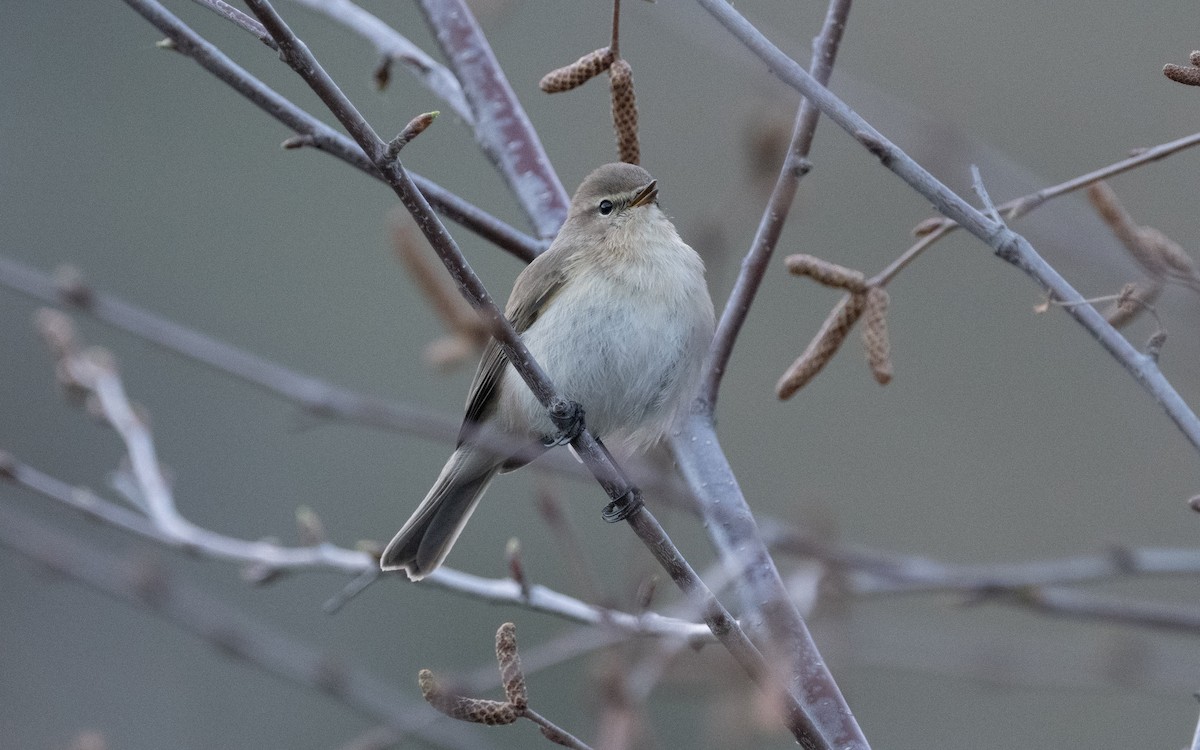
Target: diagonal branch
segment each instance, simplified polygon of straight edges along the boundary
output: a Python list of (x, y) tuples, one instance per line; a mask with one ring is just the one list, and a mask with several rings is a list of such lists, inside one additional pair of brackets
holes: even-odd
[(350, 0), (289, 0), (324, 15), (350, 29), (370, 42), (382, 58), (385, 65), (395, 61), (402, 63), (426, 88), (444, 100), (463, 121), (478, 130), (475, 117), (467, 101), (460, 83), (451, 71), (428, 55), (415, 44), (379, 18)]
[(468, 6), (461, 0), (419, 0), (419, 4), (444, 54), (457, 75), (476, 120), (475, 133), (477, 142), (498, 169), (542, 238), (548, 239), (556, 235), (567, 214), (569, 199), (550, 162), (536, 133)]
[[(790, 211), (800, 180), (810, 168), (808, 158), (821, 111), (804, 97), (798, 110), (790, 143), (771, 194), (764, 210), (750, 250), (742, 261), (741, 270), (724, 308), (708, 356), (698, 398), (702, 406), (711, 415), (715, 410), (719, 387), (736, 341), (768, 267), (774, 250)], [(835, 61), (852, 0), (833, 0), (829, 6), (822, 30), (815, 40), (810, 66), (812, 77), (823, 85), (827, 84)]]
[[(197, 34), (155, 0), (123, 0), (170, 39), (175, 50), (187, 56), (271, 116), (302, 136), (303, 143), (334, 156), (376, 179), (384, 179), (359, 146), (277, 93), (233, 61), (216, 47)], [(435, 183), (418, 175), (412, 175), (412, 179), (428, 201), (444, 215), (527, 262), (544, 249), (544, 243), (521, 232)]]
[(939, 211), (991, 247), (1000, 258), (1022, 270), (1063, 303), (1066, 311), (1079, 323), (1151, 394), (1194, 447), (1200, 450), (1200, 420), (1159, 369), (1154, 358), (1141, 353), (1118, 332), (1049, 264), (1041, 257), (1026, 239), (998, 222), (989, 219), (942, 183), (873, 127), (839, 98), (812, 78), (803, 68), (774, 45), (728, 3), (721, 0), (697, 0), (699, 4), (755, 54), (782, 80), (811, 100), (827, 116), (879, 158), (883, 165), (933, 204)]
[[(815, 129), (819, 110), (806, 99), (799, 108), (792, 143), (751, 249), (725, 309), (708, 360), (701, 392), (692, 414), (673, 443), (680, 469), (699, 501), (708, 534), (726, 565), (736, 570), (751, 631), (766, 642), (771, 656), (780, 660), (793, 692), (804, 697), (804, 706), (833, 706), (817, 714), (824, 734), (838, 748), (868, 748), (868, 744), (784, 584), (715, 433), (713, 411), (722, 374), (736, 338), (759, 285), (791, 203)], [(813, 70), (828, 77), (849, 11), (849, 2), (832, 0), (813, 52)]]

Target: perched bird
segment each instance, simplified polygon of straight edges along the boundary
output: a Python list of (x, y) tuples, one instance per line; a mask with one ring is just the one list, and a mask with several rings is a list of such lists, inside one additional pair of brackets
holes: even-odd
[[(657, 182), (640, 166), (619, 163), (604, 165), (587, 176), (574, 195), (566, 221), (553, 243), (518, 276), (506, 307), (506, 316), (563, 397), (582, 405), (586, 427), (620, 456), (645, 449), (664, 436), (692, 399), (714, 326), (714, 309), (705, 283), (702, 259), (678, 236), (674, 225), (659, 208)], [(457, 446), (430, 491), (381, 555), (383, 570), (404, 569), (411, 580), (419, 580), (440, 566), (494, 476), (519, 467), (556, 442), (559, 431), (494, 339), (486, 347), (468, 396), (465, 417)], [(482, 424), (514, 436), (508, 452), (476, 445), (471, 438)]]

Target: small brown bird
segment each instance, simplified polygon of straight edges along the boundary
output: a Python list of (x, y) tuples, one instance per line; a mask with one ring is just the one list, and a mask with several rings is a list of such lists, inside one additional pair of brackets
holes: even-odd
[[(702, 259), (678, 236), (673, 224), (659, 208), (657, 182), (641, 167), (618, 162), (600, 167), (583, 181), (572, 200), (568, 216), (555, 241), (518, 276), (506, 307), (507, 318), (563, 397), (582, 405), (587, 428), (620, 455), (642, 450), (660, 440), (691, 401), (714, 327), (714, 309), (705, 283)], [(380, 560), (383, 570), (404, 569), (411, 580), (420, 580), (440, 566), (494, 475), (520, 468), (540, 447), (553, 445), (559, 432), (546, 411), (509, 363), (503, 349), (493, 340), (487, 345), (468, 396), (465, 417), (457, 447), (426, 497), (386, 548)], [(529, 440), (516, 439), (507, 454), (473, 444), (471, 437), (482, 424)]]

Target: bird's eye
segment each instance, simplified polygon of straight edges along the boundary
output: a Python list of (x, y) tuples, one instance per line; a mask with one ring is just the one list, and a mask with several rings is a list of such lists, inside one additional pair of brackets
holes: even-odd
[(606, 216), (612, 213), (614, 206), (611, 200), (604, 199), (599, 204), (599, 213)]

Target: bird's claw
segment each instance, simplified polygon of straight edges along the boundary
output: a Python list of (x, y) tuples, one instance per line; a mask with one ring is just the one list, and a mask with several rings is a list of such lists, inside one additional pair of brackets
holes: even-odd
[(627, 519), (640, 510), (644, 504), (640, 491), (635, 487), (631, 487), (629, 491), (617, 499), (609, 503), (602, 511), (603, 520), (610, 523), (616, 523)]
[(544, 437), (542, 441), (544, 446), (548, 448), (572, 443), (585, 430), (584, 408), (577, 402), (562, 398), (558, 398), (549, 406), (549, 417), (559, 431), (557, 435)]

